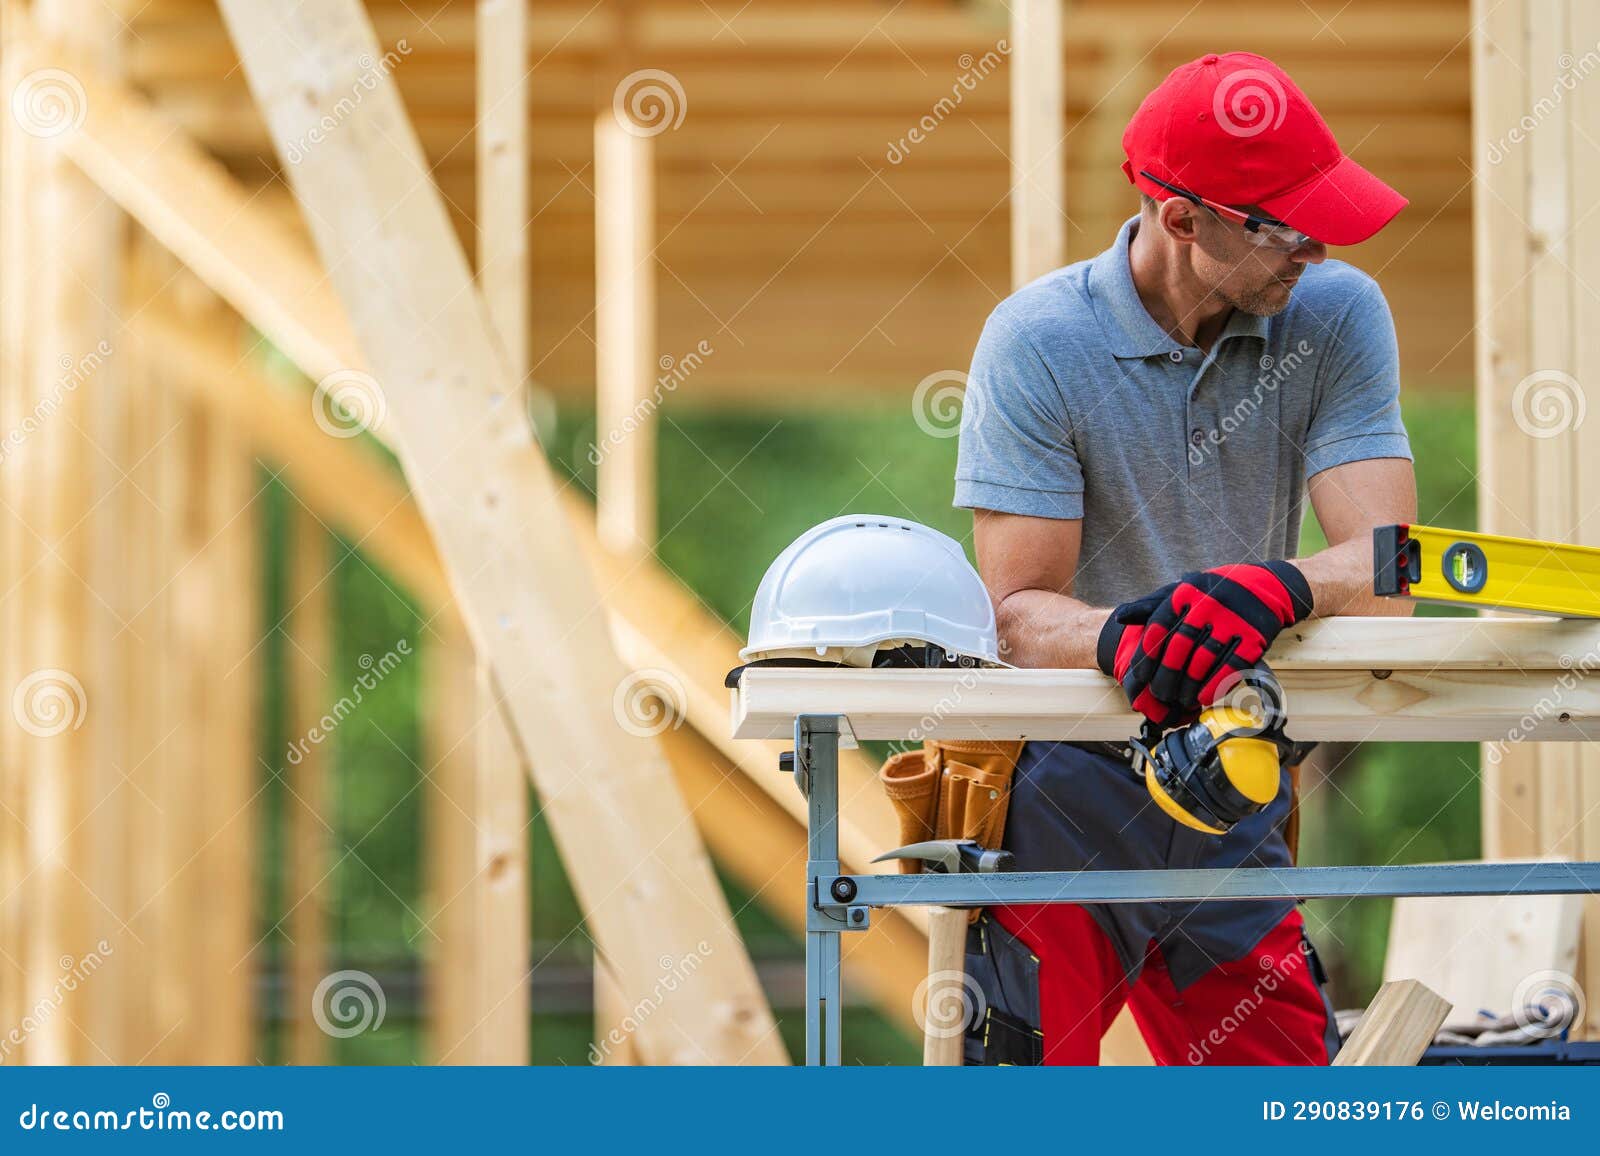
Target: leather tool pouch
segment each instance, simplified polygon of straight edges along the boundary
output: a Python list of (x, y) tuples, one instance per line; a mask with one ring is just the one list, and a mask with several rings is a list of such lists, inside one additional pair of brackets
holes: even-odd
[[(897, 753), (884, 763), (878, 775), (899, 819), (901, 845), (935, 839), (970, 839), (991, 850), (1001, 847), (1010, 791), (1024, 740), (925, 740), (922, 749)], [(901, 860), (901, 873), (917, 873), (923, 869), (920, 860)]]

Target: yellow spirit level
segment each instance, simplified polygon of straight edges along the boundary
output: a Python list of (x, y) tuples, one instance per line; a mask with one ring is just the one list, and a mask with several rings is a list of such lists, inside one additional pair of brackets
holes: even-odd
[(1398, 524), (1374, 529), (1374, 593), (1444, 603), (1534, 612), (1562, 617), (1600, 618), (1600, 549), (1520, 538), (1473, 533), (1420, 525)]

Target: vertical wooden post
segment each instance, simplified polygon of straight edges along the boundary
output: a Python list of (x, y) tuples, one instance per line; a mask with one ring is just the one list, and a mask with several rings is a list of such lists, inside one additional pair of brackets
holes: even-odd
[(327, 880), (332, 864), (327, 781), (332, 766), (327, 744), (304, 741), (328, 707), (333, 634), (329, 537), (324, 525), (307, 510), (296, 505), (292, 517), (286, 665), (291, 753), (287, 755), (285, 811), (288, 858), (285, 925), (289, 941), (286, 998), (290, 1013), (286, 1054), (291, 1064), (310, 1066), (328, 1063), (328, 1037), (311, 1014), (316, 987), (328, 973)]
[[(25, 736), (9, 711), (9, 696), (27, 672), (23, 632), (27, 617), (20, 581), (27, 572), (30, 536), (21, 513), (24, 487), (19, 476), (23, 461), (7, 441), (4, 466), (0, 471), (0, 600), (0, 692), (7, 696), (6, 709), (0, 709), (0, 1023), (19, 1023), (25, 1009), (27, 909), (29, 873), (24, 851), (27, 784), (21, 759)], [(30, 140), (8, 109), (0, 118), (0, 430), (8, 437), (24, 420), (31, 362), (30, 273), (32, 155)], [(13, 0), (0, 0), (0, 92), (12, 93), (21, 78), (10, 43), (18, 6)], [(21, 1050), (6, 1047), (5, 1062), (15, 1064), (23, 1058)]]
[[(531, 955), (528, 864), (529, 784), (509, 728), (502, 723), (502, 705), (490, 665), (480, 661), (476, 672), (478, 720), (475, 726), (474, 876), (477, 901), (474, 905), (473, 944), (481, 1026), (473, 1063), (524, 1064), (529, 1061), (530, 1002), (528, 968)], [(478, 8), (478, 279), (491, 330), (503, 350), (512, 390), (509, 402), (526, 413), (530, 339), (529, 176), (528, 0), (480, 0)]]
[(1011, 61), (1011, 190), (1012, 284), (1018, 288), (1064, 263), (1066, 211), (1064, 177), (1064, 46), (1062, 34), (1062, 0), (1012, 0), (1009, 42)]
[(656, 416), (653, 392), (657, 371), (657, 340), (655, 332), (653, 138), (609, 109), (600, 114), (595, 124), (597, 435), (597, 527), (602, 544), (614, 552), (627, 553), (653, 550), (656, 531)]
[(434, 636), (424, 656), (423, 759), (427, 771), (426, 828), (427, 836), (429, 912), (423, 947), (428, 963), (428, 1044), (431, 1063), (471, 1065), (477, 1062), (479, 1029), (485, 1011), (478, 981), (476, 930), (481, 887), (476, 887), (477, 753), (473, 727), (481, 703), (476, 680), (477, 663), (464, 627), (454, 614), (444, 613), (432, 623)]
[(255, 975), (258, 968), (255, 889), (256, 797), (259, 791), (255, 720), (259, 629), (257, 481), (255, 461), (238, 430), (211, 419), (206, 440), (205, 555), (209, 600), (215, 614), (207, 627), (202, 809), (201, 852), (191, 869), (198, 874), (203, 952), (203, 1020), (199, 1055), (209, 1063), (240, 1064), (253, 1061)]
[[(166, 1019), (166, 917), (171, 898), (167, 886), (174, 859), (167, 849), (165, 806), (171, 780), (169, 733), (181, 730), (172, 712), (174, 669), (169, 588), (177, 568), (176, 520), (172, 512), (179, 440), (173, 433), (179, 410), (155, 361), (141, 345), (129, 341), (119, 362), (129, 417), (128, 442), (134, 498), (128, 521), (128, 535), (138, 543), (125, 578), (131, 601), (138, 609), (128, 628), (134, 647), (127, 670), (128, 772), (126, 816), (132, 828), (150, 836), (128, 865), (131, 910), (127, 948), (119, 950), (118, 966), (128, 968), (136, 991), (124, 1010), (126, 1055), (128, 1063), (152, 1063), (172, 1025)], [(127, 296), (133, 313), (165, 279), (153, 267), (158, 245), (148, 234), (136, 233), (129, 246)]]
[[(1600, 160), (1594, 142), (1600, 129), (1600, 94), (1588, 93), (1576, 60), (1600, 38), (1600, 13), (1580, 0), (1473, 0), (1474, 234), (1476, 251), (1477, 383), (1480, 527), (1488, 532), (1600, 545), (1600, 533), (1586, 516), (1600, 490), (1600, 423), (1587, 409), (1600, 402), (1600, 343), (1582, 319), (1593, 304), (1583, 273), (1600, 255), (1600, 224), (1592, 220), (1600, 203)], [(1600, 857), (1600, 823), (1583, 816), (1600, 802), (1600, 749), (1593, 744), (1501, 743), (1482, 746), (1484, 857), (1515, 858), (1555, 854), (1589, 859)], [(1600, 901), (1586, 904), (1586, 941), (1576, 982), (1588, 992), (1600, 991)]]
[[(31, 398), (35, 414), (25, 458), (32, 493), (22, 507), (41, 543), (40, 557), (25, 581), (33, 646), (24, 663), (24, 772), (30, 780), (27, 841), (29, 864), (38, 881), (27, 955), (29, 1004), (52, 997), (59, 979), (100, 941), (120, 941), (124, 905), (116, 744), (118, 692), (112, 658), (116, 627), (97, 586), (109, 577), (105, 554), (115, 552), (116, 529), (102, 537), (97, 488), (108, 482), (97, 442), (115, 425), (120, 403), (106, 375), (116, 325), (110, 311), (119, 291), (117, 265), (120, 218), (114, 206), (67, 160), (58, 143), (84, 113), (83, 94), (70, 78), (33, 73), (19, 81), (29, 93), (7, 91), (8, 112), (40, 150), (29, 192), (38, 200), (28, 293), (36, 295), (40, 313), (33, 330)], [(120, 968), (107, 965), (104, 984), (60, 1005), (29, 1041), (34, 1062), (108, 1062), (120, 1058)], [(118, 23), (89, 0), (40, 0), (33, 8), (42, 33), (62, 39), (99, 68), (113, 69)]]

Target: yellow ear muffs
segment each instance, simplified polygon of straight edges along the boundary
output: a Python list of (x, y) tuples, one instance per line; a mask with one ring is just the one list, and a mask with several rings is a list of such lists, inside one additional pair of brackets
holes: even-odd
[(1146, 787), (1157, 806), (1176, 822), (1195, 830), (1217, 835), (1224, 834), (1243, 818), (1264, 809), (1278, 794), (1283, 747), (1286, 742), (1275, 732), (1266, 738), (1255, 716), (1237, 708), (1224, 705), (1207, 709), (1196, 723), (1168, 734), (1149, 746), (1135, 741), (1135, 770), (1142, 770)]

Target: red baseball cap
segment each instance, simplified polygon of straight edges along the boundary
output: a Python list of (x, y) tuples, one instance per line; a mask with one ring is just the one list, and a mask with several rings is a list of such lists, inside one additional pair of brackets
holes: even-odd
[(1401, 194), (1343, 153), (1321, 115), (1282, 69), (1258, 54), (1235, 52), (1206, 55), (1176, 68), (1143, 101), (1124, 132), (1125, 172), (1137, 188), (1161, 201), (1175, 194), (1141, 175), (1142, 171), (1203, 198), (1232, 206), (1250, 205), (1327, 245), (1350, 245), (1366, 240), (1388, 223), (1408, 202)]

